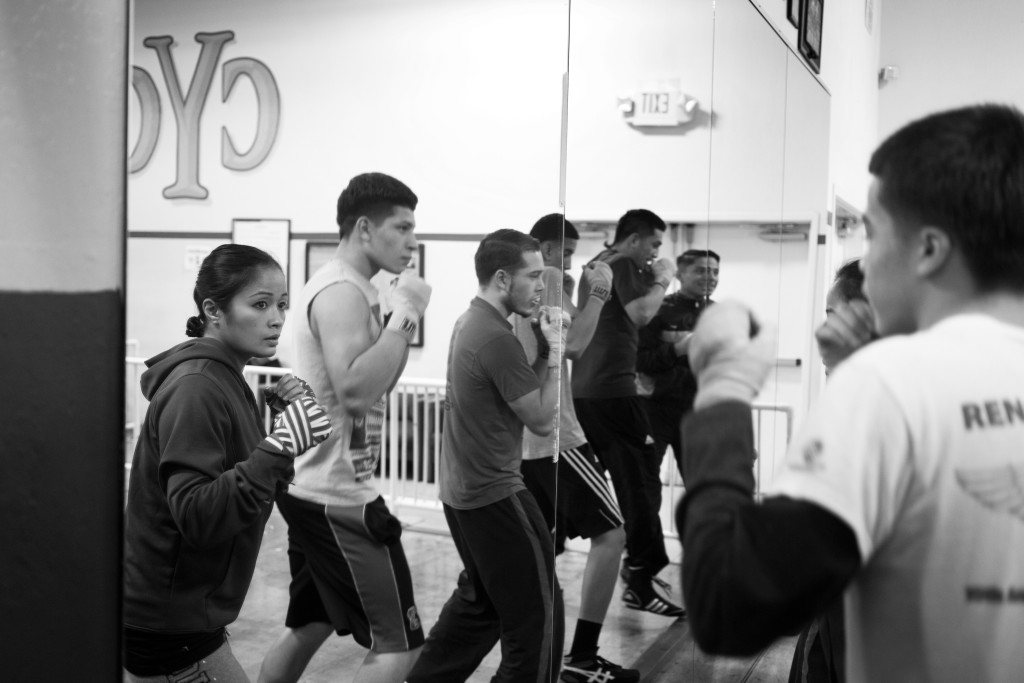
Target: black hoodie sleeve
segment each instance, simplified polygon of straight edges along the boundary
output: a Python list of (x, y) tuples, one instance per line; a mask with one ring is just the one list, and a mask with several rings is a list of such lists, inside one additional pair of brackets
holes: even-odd
[(683, 431), (687, 492), (677, 510), (677, 524), (684, 549), (682, 572), (685, 602), (696, 642), (706, 653), (751, 656), (780, 636), (794, 633), (838, 597), (860, 567), (861, 559), (855, 536), (847, 524), (826, 509), (811, 503), (784, 497), (768, 497), (760, 504), (753, 502), (753, 434), (750, 405), (738, 402), (726, 402), (697, 411), (685, 421)]
[(264, 440), (260, 429), (245, 411), (252, 410), (246, 406), (235, 405), (217, 382), (202, 374), (192, 374), (181, 378), (162, 392), (158, 423), (159, 454), (159, 475), (173, 519), (183, 537), (196, 547), (210, 547), (227, 541), (249, 526), (259, 521), (267, 514), (279, 483), (287, 482), (293, 473), (291, 459), (269, 453), (257, 447)]

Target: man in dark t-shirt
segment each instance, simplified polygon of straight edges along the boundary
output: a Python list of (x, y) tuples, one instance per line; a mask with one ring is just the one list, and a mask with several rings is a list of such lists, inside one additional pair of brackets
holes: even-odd
[(530, 315), (541, 300), (544, 266), (537, 240), (515, 230), (498, 230), (483, 239), (474, 258), (480, 291), (454, 326), (449, 350), (443, 440), (440, 464), (440, 497), (451, 534), (465, 568), (429, 636), (408, 680), (412, 683), (465, 681), (495, 644), (501, 641), (502, 657), (495, 679), (524, 682), (559, 678), (564, 627), (561, 593), (554, 570), (554, 543), (542, 512), (524, 484), (520, 472), (523, 426), (538, 434), (549, 434), (555, 425), (561, 362), (568, 320), (558, 308), (541, 307), (538, 318), (547, 349), (531, 366), (507, 319), (510, 314)]
[[(667, 584), (656, 576), (668, 563), (660, 517), (661, 496), (660, 461), (636, 387), (636, 367), (639, 329), (651, 320), (661, 305), (674, 268), (670, 259), (661, 259), (648, 266), (657, 256), (666, 223), (649, 210), (637, 209), (626, 212), (619, 220), (612, 245), (593, 259), (609, 263), (613, 274), (611, 297), (602, 309), (592, 341), (575, 362), (572, 371), (573, 400), (577, 415), (589, 442), (610, 475), (625, 522), (626, 554), (621, 573), (627, 584), (622, 598), (627, 607), (673, 617), (682, 617), (686, 612), (670, 600), (667, 593), (654, 590), (656, 585), (667, 590)], [(586, 282), (581, 283), (580, 300), (587, 300)]]

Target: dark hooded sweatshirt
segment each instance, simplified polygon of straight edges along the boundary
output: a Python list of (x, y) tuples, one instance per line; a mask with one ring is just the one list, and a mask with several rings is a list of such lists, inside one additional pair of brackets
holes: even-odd
[(253, 574), (262, 537), (276, 491), (292, 476), (291, 460), (261, 448), (265, 433), (255, 399), (224, 344), (211, 338), (190, 340), (148, 360), (140, 385), (150, 403), (133, 458), (126, 510), (124, 624), (130, 630), (168, 634), (215, 631), (236, 620)]

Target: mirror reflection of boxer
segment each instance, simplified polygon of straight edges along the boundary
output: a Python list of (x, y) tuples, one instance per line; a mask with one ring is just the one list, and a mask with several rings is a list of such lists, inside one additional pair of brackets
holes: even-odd
[(682, 445), (679, 426), (681, 421), (692, 409), (697, 383), (688, 363), (688, 345), (699, 316), (713, 302), (710, 297), (718, 285), (720, 258), (716, 252), (705, 249), (692, 249), (684, 252), (676, 259), (677, 267), (676, 276), (680, 284), (678, 291), (665, 297), (655, 317), (640, 330), (637, 357), (637, 372), (638, 394), (644, 397), (643, 405), (648, 416), (660, 463), (670, 445), (681, 474), (682, 470)]
[[(660, 517), (661, 498), (660, 461), (636, 385), (636, 358), (639, 331), (659, 310), (674, 268), (671, 259), (656, 260), (666, 226), (661, 218), (647, 209), (632, 209), (619, 218), (612, 243), (592, 260), (607, 263), (612, 269), (612, 293), (602, 310), (591, 342), (573, 363), (571, 378), (575, 411), (588, 441), (610, 476), (625, 522), (627, 552), (620, 573), (626, 585), (621, 599), (628, 608), (676, 618), (684, 617), (685, 609), (672, 601), (665, 582), (657, 574), (669, 564)], [(580, 283), (580, 299), (585, 301), (589, 296), (585, 281)]]

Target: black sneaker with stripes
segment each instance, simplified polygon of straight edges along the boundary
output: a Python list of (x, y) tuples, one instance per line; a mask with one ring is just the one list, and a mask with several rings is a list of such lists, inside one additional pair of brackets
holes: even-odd
[(640, 676), (639, 670), (624, 668), (596, 654), (592, 657), (580, 660), (571, 660), (568, 655), (564, 661), (560, 677), (561, 683), (638, 683)]
[[(622, 600), (628, 608), (680, 619), (685, 618), (686, 612), (684, 608), (670, 601), (671, 589), (667, 582), (657, 577), (649, 578), (643, 576), (638, 572), (629, 572), (626, 587), (622, 595)], [(664, 594), (655, 589), (659, 587)]]

